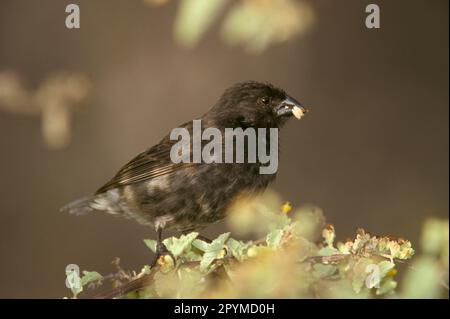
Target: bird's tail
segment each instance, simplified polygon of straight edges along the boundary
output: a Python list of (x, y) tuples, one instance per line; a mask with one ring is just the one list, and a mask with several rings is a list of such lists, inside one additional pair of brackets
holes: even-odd
[(94, 196), (90, 196), (88, 197), (84, 197), (70, 203), (64, 206), (60, 209), (61, 212), (76, 215), (85, 215), (90, 213), (94, 211), (95, 209), (91, 206), (93, 202), (94, 202), (96, 197)]

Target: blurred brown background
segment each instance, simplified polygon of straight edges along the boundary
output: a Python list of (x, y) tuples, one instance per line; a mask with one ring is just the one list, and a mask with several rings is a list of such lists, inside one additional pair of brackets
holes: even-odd
[[(173, 41), (173, 26), (178, 2), (173, 0), (163, 6), (154, 7), (137, 0), (56, 1), (0, 0), (0, 72), (11, 69), (21, 75), (29, 90), (33, 90), (50, 75), (60, 71), (78, 72), (88, 76), (91, 84), (89, 94), (73, 115), (71, 144), (60, 150), (51, 150), (42, 142), (40, 117), (22, 115), (0, 109), (0, 298), (31, 297), (60, 297), (70, 295), (64, 284), (66, 264), (75, 263), (84, 269), (108, 273), (114, 269), (109, 263), (116, 256), (121, 257), (123, 268), (138, 269), (152, 257), (141, 239), (154, 237), (154, 232), (135, 223), (101, 214), (79, 217), (60, 214), (58, 210), (65, 203), (93, 192), (114, 174), (119, 167), (139, 152), (155, 143), (172, 128), (203, 113), (211, 106), (226, 87), (235, 82), (249, 79), (269, 81), (285, 89), (313, 110), (302, 122), (290, 122), (281, 134), (282, 153), (278, 178), (273, 188), (295, 205), (313, 203), (323, 208), (329, 222), (335, 225), (339, 240), (353, 235), (356, 227), (362, 227), (374, 233), (398, 235), (417, 242), (422, 221), (428, 216), (447, 217), (449, 208), (448, 87), (448, 1), (339, 1), (325, 0), (303, 1), (312, 9), (315, 19), (310, 29), (284, 43), (271, 46), (259, 55), (249, 54), (240, 46), (230, 47), (220, 37), (220, 20), (214, 23), (196, 47), (186, 50)], [(369, 30), (364, 27), (365, 6), (372, 2), (381, 6), (381, 30)], [(68, 30), (65, 26), (65, 6), (71, 2), (79, 4), (81, 11), (81, 30)], [(223, 223), (206, 230), (205, 235), (213, 236), (225, 230)]]

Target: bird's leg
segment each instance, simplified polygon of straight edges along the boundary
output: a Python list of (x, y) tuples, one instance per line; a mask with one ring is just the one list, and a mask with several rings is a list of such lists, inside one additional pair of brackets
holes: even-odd
[(162, 240), (162, 229), (163, 228), (159, 227), (156, 229), (157, 235), (157, 240), (155, 256), (153, 261), (151, 264), (152, 269), (156, 264), (159, 258), (162, 256), (169, 255), (173, 260), (175, 264), (175, 259), (171, 252), (167, 249)]

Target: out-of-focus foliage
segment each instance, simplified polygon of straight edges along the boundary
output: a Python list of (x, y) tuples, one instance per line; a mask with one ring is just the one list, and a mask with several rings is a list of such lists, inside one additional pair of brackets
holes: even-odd
[(240, 44), (251, 53), (260, 53), (272, 44), (286, 41), (298, 34), (305, 31), (313, 22), (313, 16), (311, 8), (305, 4), (299, 1), (242, 1), (231, 9), (224, 22), (222, 32), (225, 40), (230, 44)]
[[(149, 278), (144, 286), (121, 297), (126, 298), (363, 298), (384, 297), (407, 298), (423, 297), (434, 298), (442, 296), (448, 277), (448, 221), (431, 220), (426, 222), (423, 234), (423, 255), (415, 258), (407, 270), (401, 287), (397, 288), (397, 266), (413, 258), (414, 252), (409, 241), (399, 238), (374, 236), (359, 228), (355, 237), (344, 242), (336, 242), (335, 227), (326, 223), (322, 210), (312, 206), (302, 206), (294, 210), (290, 204), (282, 204), (275, 194), (269, 192), (264, 196), (253, 200), (245, 199), (236, 204), (229, 219), (233, 234), (265, 234), (255, 241), (243, 241), (233, 238), (230, 233), (222, 234), (211, 242), (202, 241), (197, 232), (165, 239), (164, 243), (175, 259), (168, 255), (161, 256), (153, 269), (146, 265), (139, 273), (118, 281), (116, 276), (112, 276), (115, 287), (144, 278)], [(156, 252), (156, 241), (148, 239), (145, 243), (151, 251)]]
[[(176, 42), (185, 47), (191, 48), (197, 45), (208, 29), (223, 15), (221, 33), (226, 43), (233, 45), (242, 45), (249, 53), (260, 53), (272, 44), (286, 41), (308, 29), (313, 22), (313, 14), (311, 8), (303, 2), (294, 0), (241, 0), (237, 1), (217, 0), (209, 1), (187, 0), (180, 0), (174, 24), (174, 37)], [(18, 75), (12, 71), (0, 72), (0, 108), (16, 113), (30, 115), (39, 115), (42, 122), (42, 133), (46, 146), (52, 149), (60, 149), (68, 145), (70, 141), (71, 125), (71, 111), (88, 95), (89, 81), (85, 76), (79, 74), (61, 73), (50, 76), (35, 90), (31, 91), (24, 87)], [(166, 4), (170, 0), (143, 0), (147, 4), (155, 6)]]
[(195, 45), (211, 24), (219, 15), (227, 0), (204, 1), (190, 0), (184, 0), (180, 2), (174, 28), (174, 35), (177, 42), (186, 47), (191, 47)]
[(14, 72), (6, 71), (0, 73), (0, 107), (7, 111), (27, 115), (37, 115), (41, 116), (42, 126), (42, 134), (47, 146), (54, 149), (62, 148), (68, 144), (70, 140), (70, 121), (71, 111), (87, 96), (89, 88), (89, 82), (87, 78), (81, 74), (65, 73), (59, 73), (49, 77), (34, 91), (28, 90), (23, 86), (19, 76)]
[[(234, 45), (242, 45), (250, 53), (260, 53), (272, 44), (286, 41), (305, 31), (313, 24), (314, 16), (311, 8), (303, 2), (296, 0), (241, 0), (237, 1), (217, 0), (212, 1), (180, 0), (174, 24), (174, 35), (176, 42), (183, 46), (190, 48), (196, 45), (211, 26), (223, 13), (224, 17), (221, 28), (221, 33), (227, 44)], [(154, 5), (165, 4), (169, 0), (145, 0), (145, 2)]]
[(441, 286), (446, 287), (448, 294), (449, 258), (449, 221), (436, 219), (432, 218), (427, 220), (424, 224), (421, 241), (422, 255), (414, 260), (405, 276), (402, 292), (402, 296), (406, 298), (439, 298), (442, 294)]

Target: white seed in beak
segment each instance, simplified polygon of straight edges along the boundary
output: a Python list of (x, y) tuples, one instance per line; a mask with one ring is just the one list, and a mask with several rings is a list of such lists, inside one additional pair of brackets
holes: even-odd
[(303, 116), (304, 115), (304, 111), (302, 110), (303, 109), (297, 106), (294, 106), (292, 109), (292, 113), (296, 118), (300, 120)]

